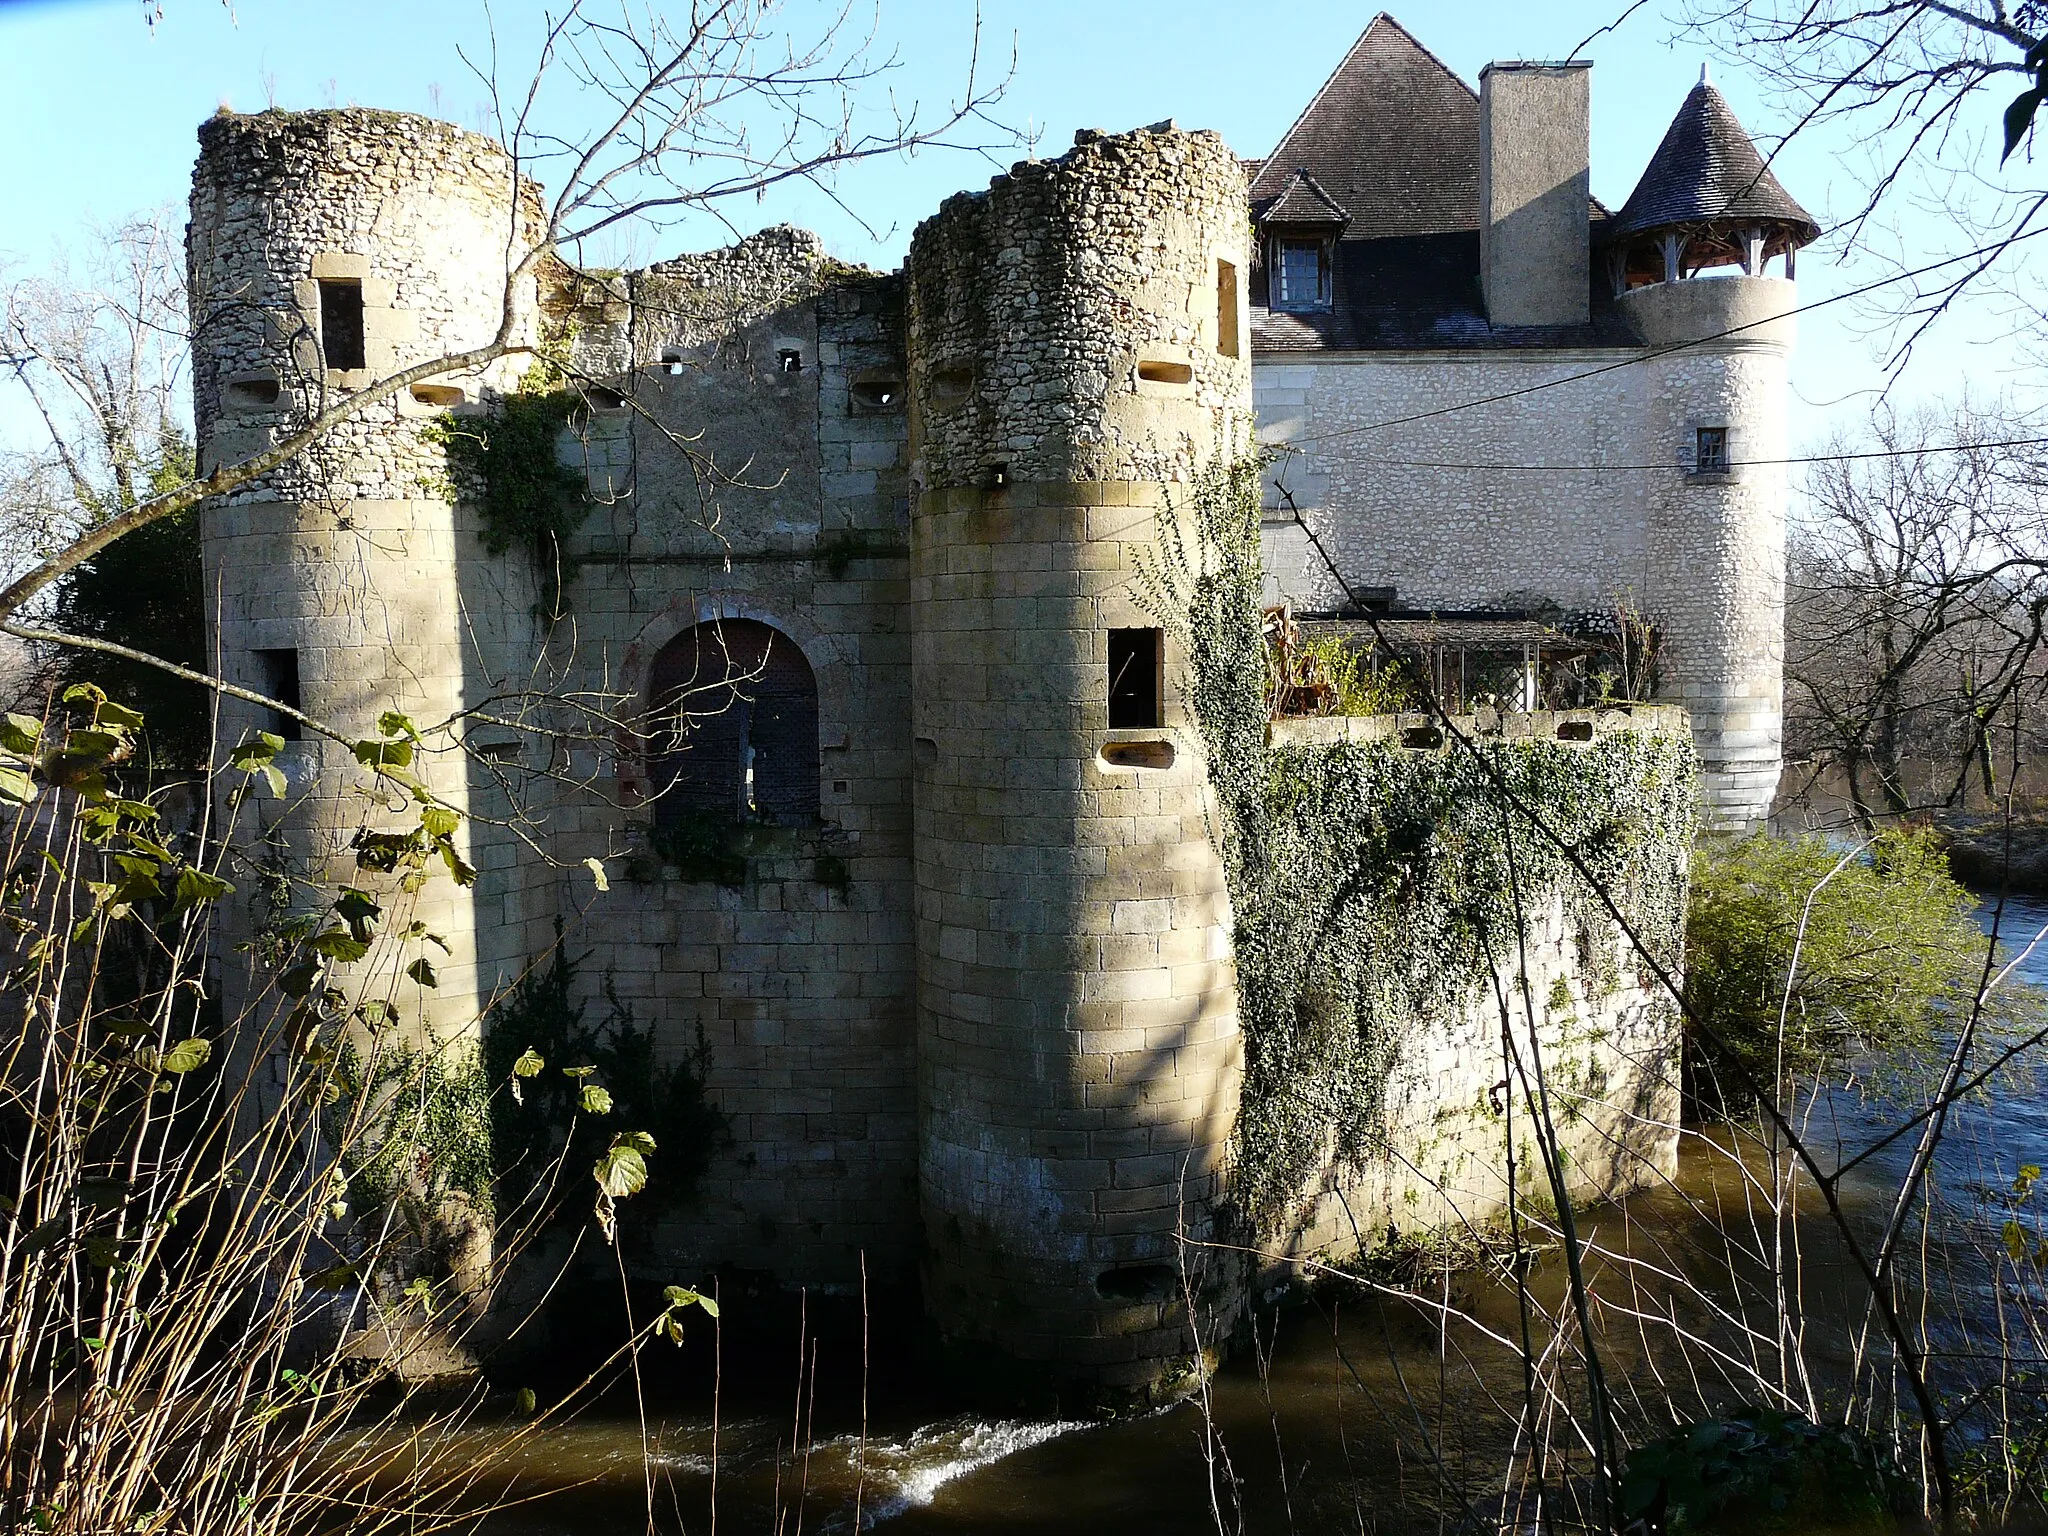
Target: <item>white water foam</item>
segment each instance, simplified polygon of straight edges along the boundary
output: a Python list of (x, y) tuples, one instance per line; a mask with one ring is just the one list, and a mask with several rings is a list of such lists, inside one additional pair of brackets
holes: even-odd
[(861, 1500), (860, 1527), (865, 1529), (932, 1502), (941, 1488), (956, 1479), (1088, 1425), (1078, 1421), (984, 1421), (964, 1417), (923, 1426), (902, 1441), (868, 1440), (863, 1458), (858, 1437), (846, 1437), (832, 1443), (852, 1467), (863, 1462), (866, 1496)]

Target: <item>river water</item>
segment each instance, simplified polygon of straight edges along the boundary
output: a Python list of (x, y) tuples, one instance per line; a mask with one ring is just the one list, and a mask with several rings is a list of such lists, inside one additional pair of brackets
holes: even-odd
[[(1137, 1536), (1210, 1530), (1319, 1533), (1442, 1531), (1500, 1484), (1523, 1386), (1516, 1293), (1497, 1272), (1426, 1265), (1403, 1279), (1428, 1301), (1392, 1300), (1337, 1283), (1268, 1316), (1259, 1349), (1239, 1349), (1200, 1401), (1117, 1421), (977, 1406), (972, 1388), (922, 1370), (908, 1331), (883, 1322), (871, 1330), (872, 1369), (861, 1372), (858, 1322), (775, 1308), (790, 1336), (727, 1343), (715, 1417), (703, 1381), (666, 1381), (646, 1414), (605, 1410), (538, 1431), (482, 1426), (442, 1450), (494, 1464), (483, 1486), (521, 1502), (489, 1518), (488, 1536), (608, 1536), (642, 1532), (850, 1532), (857, 1527), (932, 1536)], [(1760, 1398), (1747, 1370), (1778, 1371), (1733, 1320), (1744, 1316), (1769, 1333), (1769, 1289), (1754, 1255), (1781, 1228), (1758, 1214), (1760, 1158), (1723, 1134), (1686, 1136), (1678, 1185), (1581, 1215), (1604, 1308), (1597, 1328), (1612, 1389), (1637, 1433), (1654, 1433), (1672, 1414)], [(1942, 1347), (1968, 1352), (1995, 1323), (2000, 1292), (1991, 1262), (2014, 1168), (2048, 1158), (2048, 1116), (2041, 1094), (2017, 1082), (1959, 1108), (1935, 1169), (1950, 1239), (1914, 1246), (1920, 1316)], [(1808, 1357), (1821, 1398), (1845, 1370), (1863, 1313), (1852, 1269), (1810, 1210), (1800, 1231)], [(1825, 1158), (1864, 1144), (1897, 1105), (1896, 1090), (1848, 1088), (1815, 1099), (1807, 1123)], [(1866, 1235), (1880, 1222), (1913, 1146), (1909, 1136), (1867, 1161), (1843, 1186), (1843, 1199)], [(2000, 931), (2021, 944), (2048, 925), (2048, 903), (2008, 902)], [(1538, 1262), (1531, 1290), (1553, 1306), (1563, 1293), (1554, 1253)], [(2048, 989), (2048, 941), (2017, 966), (2018, 977)], [(1712, 1346), (1680, 1352), (1662, 1318), (1687, 1320)], [(675, 1373), (709, 1376), (701, 1347)], [(1461, 1320), (1439, 1329), (1432, 1305), (1456, 1308)], [(729, 1329), (749, 1302), (727, 1297)]]

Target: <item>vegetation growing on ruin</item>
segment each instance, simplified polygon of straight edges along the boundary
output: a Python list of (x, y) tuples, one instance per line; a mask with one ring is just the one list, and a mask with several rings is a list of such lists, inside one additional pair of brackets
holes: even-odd
[[(490, 1218), (494, 1208), (491, 1147), (491, 1084), (474, 1052), (448, 1048), (409, 1049), (389, 1043), (365, 1056), (351, 1042), (340, 1047), (335, 1067), (336, 1097), (327, 1114), (341, 1148), (349, 1208), (358, 1216), (373, 1215), (394, 1204), (417, 1212), (425, 1225), (451, 1194), (461, 1194), (479, 1215)], [(348, 1136), (349, 1127), (368, 1126), (367, 1134)]]
[(703, 1091), (707, 1045), (700, 1034), (694, 1049), (679, 1059), (667, 1059), (657, 1050), (653, 1025), (636, 1025), (630, 1007), (605, 983), (606, 1016), (591, 1025), (576, 994), (577, 965), (558, 942), (548, 962), (533, 969), (486, 1023), (483, 1058), (486, 1081), (507, 1086), (490, 1100), (489, 1146), (495, 1159), (499, 1200), (529, 1221), (579, 1223), (587, 1214), (578, 1189), (557, 1190), (554, 1169), (599, 1157), (619, 1126), (633, 1126), (644, 1134), (660, 1173), (633, 1208), (650, 1220), (688, 1200), (709, 1157), (725, 1136), (725, 1122)]
[(497, 555), (517, 548), (530, 554), (542, 584), (544, 613), (555, 614), (561, 610), (562, 590), (575, 569), (566, 552), (567, 539), (589, 511), (583, 476), (560, 462), (558, 438), (588, 407), (565, 373), (569, 333), (563, 329), (546, 337), (516, 390), (497, 399), (487, 414), (442, 413), (426, 428), (425, 437), (446, 449), (454, 486), (476, 499), (486, 550)]
[[(1411, 1028), (1464, 1007), (1512, 963), (1520, 925), (1556, 900), (1588, 939), (1606, 923), (1596, 897), (1551, 843), (1508, 805), (1488, 770), (1578, 851), (1654, 954), (1674, 964), (1680, 951), (1698, 764), (1687, 738), (1620, 732), (1584, 746), (1492, 738), (1438, 752), (1374, 743), (1274, 750), (1267, 745), (1268, 662), (1261, 626), (1257, 462), (1248, 459), (1213, 470), (1197, 484), (1182, 526), (1163, 520), (1162, 557), (1140, 577), (1149, 607), (1181, 637), (1190, 661), (1186, 692), (1203, 738), (1223, 815), (1222, 846), (1235, 919), (1246, 1071), (1238, 1133), (1235, 1198), (1249, 1219), (1270, 1228), (1331, 1154), (1356, 1161), (1376, 1149), (1389, 1073)], [(1581, 943), (1590, 958), (1605, 960), (1611, 986), (1622, 958), (1607, 945)]]

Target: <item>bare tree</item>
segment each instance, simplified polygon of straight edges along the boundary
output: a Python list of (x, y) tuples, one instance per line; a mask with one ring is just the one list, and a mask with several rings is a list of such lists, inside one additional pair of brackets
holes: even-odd
[(1845, 793), (1860, 823), (1963, 800), (1974, 774), (1991, 793), (1994, 741), (2024, 739), (2042, 697), (2043, 624), (2048, 608), (2048, 507), (2044, 507), (2041, 454), (2025, 421), (1963, 404), (1952, 409), (1878, 413), (1865, 437), (1840, 439), (1812, 468), (1790, 542), (1787, 620), (1787, 726), (1793, 753), (1811, 774), (1807, 787)]
[[(2036, 323), (2044, 311), (2025, 275), (2030, 239), (2043, 232), (2048, 196), (2030, 154), (2010, 154), (2032, 129), (2048, 7), (2035, 0), (1688, 0), (1679, 10), (1688, 34), (1737, 60), (1778, 95), (1789, 118), (1778, 147), (1799, 135), (1832, 126), (1866, 163), (1862, 191), (1853, 206), (1837, 211), (1832, 235), (1894, 268), (1878, 307), (1899, 328), (1891, 360), (1901, 362), (1916, 340), (1966, 291), (1989, 284), (2016, 299)], [(1949, 231), (1949, 250), (1929, 253), (1919, 242), (1942, 237), (1930, 231)], [(2004, 136), (1988, 127), (2005, 113)]]
[[(252, 483), (313, 451), (332, 431), (409, 387), (447, 374), (471, 372), (533, 348), (524, 325), (521, 294), (541, 273), (577, 267), (588, 243), (704, 218), (723, 223), (726, 205), (754, 200), (786, 184), (804, 184), (837, 198), (837, 175), (852, 165), (930, 147), (984, 148), (983, 139), (1015, 140), (987, 116), (1003, 89), (980, 76), (978, 17), (971, 20), (976, 44), (959, 96), (935, 112), (897, 101), (883, 89), (898, 59), (880, 46), (873, 26), (858, 27), (850, 3), (813, 30), (785, 26), (783, 0), (696, 0), (685, 10), (629, 3), (605, 7), (578, 0), (548, 23), (535, 64), (522, 80), (508, 73), (493, 31), (486, 56), (469, 62), (489, 89), (498, 131), (519, 175), (540, 174), (557, 188), (532, 229), (508, 229), (500, 326), (483, 344), (412, 363), (342, 396), (315, 389), (304, 412), (271, 446), (177, 485), (145, 493), (130, 467), (123, 468), (138, 493), (18, 572), (0, 592), (0, 634), (118, 652), (123, 648), (23, 621), (28, 605), (79, 566), (132, 531)], [(23, 367), (77, 376), (33, 350)], [(591, 118), (578, 132), (558, 126), (576, 110)], [(108, 458), (128, 466), (130, 445), (116, 441)]]
[(89, 255), (76, 267), (61, 259), (47, 275), (21, 280), (0, 296), (0, 367), (42, 429), (38, 442), (4, 455), (9, 511), (0, 560), (13, 575), (93, 527), (190, 478), (190, 448), (183, 391), (187, 356), (182, 242), (169, 212), (161, 210), (89, 232)]

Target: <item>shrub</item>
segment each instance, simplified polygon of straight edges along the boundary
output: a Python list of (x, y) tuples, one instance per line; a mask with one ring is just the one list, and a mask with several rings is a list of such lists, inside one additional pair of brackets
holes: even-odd
[(1907, 1049), (1927, 1043), (1940, 1021), (1967, 1011), (1981, 975), (1985, 941), (1971, 916), (1976, 902), (1953, 880), (1939, 847), (1922, 831), (1885, 832), (1861, 855), (1817, 837), (1781, 839), (1759, 834), (1737, 841), (1703, 842), (1695, 853), (1687, 942), (1687, 997), (1706, 1030), (1693, 1030), (1687, 1043), (1687, 1080), (1695, 1104), (1726, 1107), (1752, 1100), (1759, 1085), (1829, 1071), (1874, 1042)]
[(1723, 1418), (1686, 1425), (1669, 1437), (1636, 1448), (1628, 1457), (1621, 1487), (1623, 1516), (1634, 1528), (1669, 1536), (1684, 1532), (1796, 1533), (1823, 1529), (1836, 1532), (1897, 1530), (1907, 1487), (1887, 1453), (1854, 1430), (1839, 1424), (1820, 1426), (1803, 1416), (1750, 1406)]

